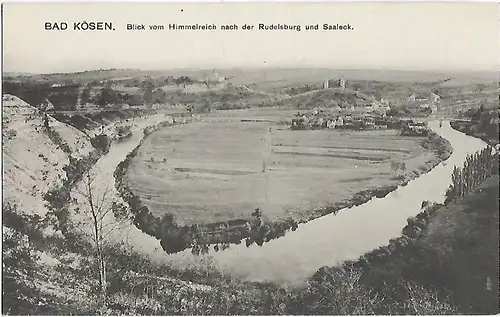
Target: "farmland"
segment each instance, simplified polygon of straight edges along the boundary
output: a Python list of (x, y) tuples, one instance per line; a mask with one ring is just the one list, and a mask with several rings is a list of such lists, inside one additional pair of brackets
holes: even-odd
[[(435, 154), (426, 151), (420, 144), (425, 138), (409, 138), (399, 136), (399, 131), (290, 131), (286, 126), (267, 123), (245, 122), (198, 122), (186, 125), (167, 128), (154, 133), (144, 143), (129, 169), (128, 180), (133, 190), (157, 217), (167, 213), (173, 214), (177, 223), (185, 225), (210, 223), (235, 219), (248, 219), (255, 208), (262, 208), (265, 218), (272, 221), (290, 217), (301, 220), (310, 218), (312, 210), (348, 200), (358, 192), (384, 186), (399, 185), (404, 174), (407, 178), (415, 171), (421, 172), (429, 169), (430, 162), (436, 159)], [(408, 169), (396, 173), (389, 167), (392, 161), (404, 161)]]

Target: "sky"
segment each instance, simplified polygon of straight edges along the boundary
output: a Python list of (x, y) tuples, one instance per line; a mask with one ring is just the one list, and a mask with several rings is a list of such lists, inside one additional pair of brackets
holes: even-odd
[[(303, 68), (316, 67), (338, 69), (390, 69), (434, 71), (497, 71), (499, 58), (498, 9), (496, 3), (449, 3), (358, 3), (157, 3), (44, 3), (17, 3), (3, 4), (3, 67), (6, 72), (52, 73), (114, 68), (164, 69), (181, 68), (251, 68), (270, 67)], [(148, 24), (231, 24), (236, 23), (241, 29), (234, 31), (126, 31), (126, 23)], [(112, 21), (116, 31), (48, 31), (44, 29), (45, 22), (66, 21), (72, 29), (73, 22), (90, 21)], [(274, 31), (242, 30), (241, 24), (257, 25), (260, 24), (302, 24), (302, 31)], [(319, 24), (320, 28), (325, 24), (351, 24), (353, 31), (304, 31), (304, 25)]]

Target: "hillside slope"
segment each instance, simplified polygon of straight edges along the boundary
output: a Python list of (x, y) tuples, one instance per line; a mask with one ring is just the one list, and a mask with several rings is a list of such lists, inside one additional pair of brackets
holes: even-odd
[[(33, 214), (44, 215), (47, 211), (44, 205), (43, 196), (51, 187), (61, 185), (65, 175), (63, 168), (69, 163), (69, 153), (74, 157), (80, 157), (89, 153), (92, 149), (89, 138), (76, 129), (60, 122), (47, 115), (48, 124), (62, 139), (58, 141), (53, 136), (57, 134), (49, 135), (44, 128), (45, 114), (17, 97), (10, 95), (3, 95), (2, 99), (3, 107), (3, 125), (2, 129), (3, 145), (3, 188), (4, 200), (16, 204), (27, 213)], [(65, 149), (64, 144), (70, 148)]]
[(453, 292), (457, 302), (465, 303), (464, 312), (472, 314), (479, 313), (485, 314), (498, 313), (498, 278), (499, 274), (498, 263), (499, 259), (498, 254), (499, 203), (498, 198), (499, 183), (498, 174), (485, 181), (474, 193), (467, 196), (460, 202), (451, 204), (440, 210), (430, 224), (426, 235), (422, 240), (423, 244), (432, 249), (438, 250), (444, 268), (440, 277), (445, 285)]
[[(95, 149), (86, 135), (78, 129), (56, 120), (17, 97), (10, 95), (2, 95), (3, 111), (3, 176), (2, 241), (3, 278), (2, 283), (2, 313), (7, 314), (91, 314), (107, 314), (111, 312), (96, 294), (96, 279), (92, 273), (94, 260), (92, 251), (87, 243), (78, 236), (66, 236), (62, 230), (46, 230), (53, 226), (49, 211), (43, 196), (50, 190), (59, 188), (70, 189), (64, 181), (68, 177), (67, 166), (74, 168), (77, 160), (88, 161)], [(150, 276), (150, 271), (157, 267), (149, 267), (148, 260), (132, 254), (118, 246), (110, 246), (106, 253), (109, 257), (109, 270), (130, 281), (132, 291), (138, 296), (151, 290), (143, 290), (142, 283), (147, 288), (156, 281), (155, 291), (179, 301), (183, 299), (175, 291), (189, 292), (202, 296), (211, 290), (210, 286), (202, 285), (163, 276)], [(119, 293), (114, 300), (123, 309), (134, 315), (144, 313), (139, 306), (124, 293)], [(151, 306), (147, 312), (151, 314), (156, 308)], [(106, 133), (115, 126), (105, 127)], [(139, 284), (139, 290), (134, 289)]]

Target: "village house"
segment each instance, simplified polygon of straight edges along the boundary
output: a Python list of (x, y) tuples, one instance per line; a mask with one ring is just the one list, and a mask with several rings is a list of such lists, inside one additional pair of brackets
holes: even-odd
[(441, 101), (441, 97), (438, 95), (434, 93), (431, 93), (431, 94), (430, 98), (433, 103), (437, 103)]
[(427, 136), (429, 131), (427, 127), (423, 126), (419, 126), (411, 125), (412, 126), (407, 126), (403, 127), (402, 131), (402, 135), (409, 136)]
[(376, 109), (370, 112), (355, 114), (333, 115), (328, 115), (318, 108), (316, 108), (306, 114), (296, 113), (291, 121), (291, 128), (303, 130), (312, 129), (319, 129), (323, 128), (332, 129), (371, 130), (374, 129), (387, 129), (390, 123), (385, 112)]
[(377, 102), (369, 102), (371, 103), (367, 103), (364, 105), (364, 109), (369, 111), (372, 110), (376, 110), (380, 108), (382, 106)]
[(431, 93), (429, 96), (413, 94), (407, 99), (408, 103), (408, 109), (412, 114), (417, 115), (429, 115), (433, 113), (437, 113), (438, 109), (438, 104), (440, 103), (441, 97), (435, 93)]
[(440, 102), (442, 98), (438, 95), (434, 93), (432, 93), (428, 96), (422, 95), (418, 95), (414, 93), (410, 96), (407, 100), (410, 105), (419, 105), (426, 104), (430, 106), (432, 104), (436, 104)]
[(423, 101), (427, 100), (427, 98), (421, 95), (418, 95), (414, 93), (408, 97), (407, 100), (409, 103), (413, 103), (421, 101)]
[(437, 113), (438, 108), (437, 105), (433, 104), (423, 104), (419, 107), (422, 112), (426, 112), (426, 111), (430, 113)]

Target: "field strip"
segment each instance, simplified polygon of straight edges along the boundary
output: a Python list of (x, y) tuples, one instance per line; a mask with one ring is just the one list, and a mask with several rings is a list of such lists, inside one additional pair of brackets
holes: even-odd
[(358, 160), (375, 161), (379, 161), (381, 162), (390, 159), (390, 157), (381, 158), (379, 157), (359, 156), (349, 155), (334, 154), (322, 153), (313, 153), (295, 152), (277, 151), (273, 151), (274, 154), (290, 155), (305, 156), (310, 156), (329, 157)]
[(311, 146), (304, 146), (292, 144), (273, 144), (273, 146), (293, 147), (302, 148), (321, 148), (332, 149), (353, 150), (359, 150), (374, 151), (395, 152), (403, 153), (408, 154), (412, 152), (409, 150), (396, 149), (380, 148), (374, 148), (358, 147), (336, 146), (327, 146), (323, 145)]

